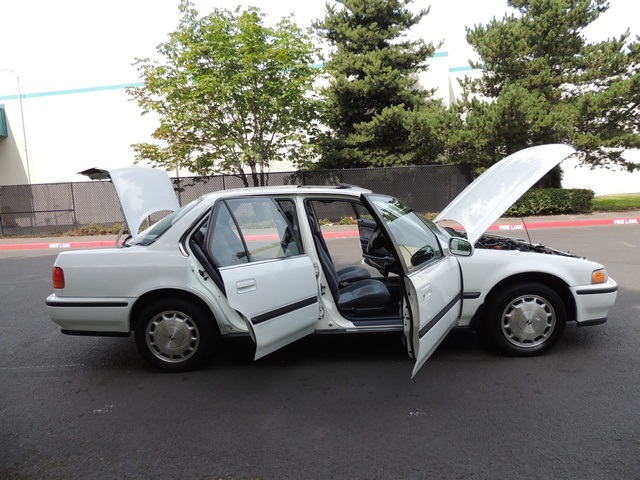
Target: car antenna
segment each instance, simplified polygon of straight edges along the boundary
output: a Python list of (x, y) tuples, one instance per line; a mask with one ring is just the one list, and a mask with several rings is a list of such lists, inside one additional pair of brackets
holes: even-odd
[(520, 217), (522, 222), (529, 241), (529, 244), (532, 245), (532, 243), (530, 235), (527, 228), (526, 223), (524, 219), (524, 217)]

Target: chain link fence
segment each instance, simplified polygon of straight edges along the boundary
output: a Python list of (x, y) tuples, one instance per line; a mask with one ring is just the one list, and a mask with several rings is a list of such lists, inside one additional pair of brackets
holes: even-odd
[[(65, 233), (86, 225), (114, 225), (123, 223), (124, 219), (114, 187), (108, 180), (87, 182), (0, 186), (0, 236), (39, 236)], [(471, 169), (466, 165), (428, 165), (403, 167), (267, 173), (264, 178), (267, 186), (293, 185), (328, 185), (349, 184), (367, 188), (375, 192), (394, 196), (421, 213), (438, 212), (472, 181)], [(231, 175), (219, 175), (208, 177), (185, 177), (172, 179), (180, 205), (184, 205), (206, 193), (233, 188), (241, 188), (245, 185), (239, 177)]]

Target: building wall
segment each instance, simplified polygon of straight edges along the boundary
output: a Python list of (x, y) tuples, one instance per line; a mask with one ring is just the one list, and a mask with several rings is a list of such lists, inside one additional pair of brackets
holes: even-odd
[(26, 165), (24, 150), (24, 139), (22, 132), (18, 102), (19, 101), (5, 101), (4, 103), (8, 134), (7, 137), (0, 137), (0, 185), (13, 185), (30, 183)]

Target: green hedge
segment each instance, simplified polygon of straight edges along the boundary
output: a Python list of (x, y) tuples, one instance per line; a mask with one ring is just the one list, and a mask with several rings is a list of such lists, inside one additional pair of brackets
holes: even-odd
[(547, 188), (543, 189), (536, 189), (530, 190), (521, 197), (511, 208), (507, 210), (506, 215), (513, 216), (524, 216), (541, 215), (591, 212), (593, 209), (593, 204), (594, 192), (589, 189), (570, 189)]

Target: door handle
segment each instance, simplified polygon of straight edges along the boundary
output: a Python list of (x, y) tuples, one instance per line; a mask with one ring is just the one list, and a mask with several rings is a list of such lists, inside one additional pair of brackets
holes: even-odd
[(428, 285), (422, 289), (421, 292), (421, 300), (424, 301), (425, 301), (431, 296), (432, 292), (431, 285)]
[(238, 294), (252, 292), (250, 291), (255, 291), (257, 288), (257, 284), (255, 279), (245, 279), (247, 280), (242, 280), (237, 282), (236, 285), (236, 290)]

